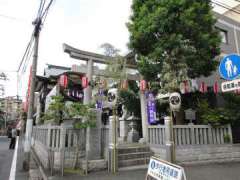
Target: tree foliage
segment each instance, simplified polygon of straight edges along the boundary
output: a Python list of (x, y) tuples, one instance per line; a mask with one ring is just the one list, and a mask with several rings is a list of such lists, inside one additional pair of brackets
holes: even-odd
[(46, 113), (43, 114), (42, 119), (45, 120), (53, 120), (57, 123), (60, 123), (61, 122), (63, 118), (63, 114), (66, 114), (67, 112), (67, 108), (65, 107), (64, 98), (63, 96), (52, 96), (51, 99), (52, 97), (52, 102), (50, 104), (48, 109)]
[(91, 104), (87, 105), (77, 102), (72, 102), (70, 106), (66, 106), (63, 96), (59, 95), (60, 96), (52, 96), (52, 100), (46, 113), (44, 113), (42, 119), (45, 120), (53, 120), (59, 124), (62, 120), (67, 119), (76, 119), (76, 123), (75, 121), (74, 126), (76, 128), (80, 128), (95, 127), (96, 123), (96, 114), (97, 113), (92, 110), (92, 106)]
[(203, 75), (208, 76), (216, 67), (217, 62), (214, 58), (220, 53), (220, 37), (218, 31), (214, 26), (216, 21), (211, 10), (210, 0), (201, 1), (203, 0), (133, 0), (132, 10), (133, 12), (128, 27), (130, 34), (130, 40), (129, 47), (139, 55), (139, 69), (146, 79), (153, 81), (158, 77), (160, 77), (163, 88), (168, 91), (174, 89), (179, 86), (179, 82), (188, 78), (194, 78)]

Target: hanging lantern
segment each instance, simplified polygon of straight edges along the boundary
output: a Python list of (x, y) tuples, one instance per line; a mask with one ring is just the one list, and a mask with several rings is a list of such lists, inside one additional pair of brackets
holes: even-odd
[(200, 87), (200, 92), (205, 93), (207, 92), (207, 84), (206, 86), (205, 82), (201, 82)]
[(60, 86), (66, 88), (68, 84), (68, 79), (67, 75), (63, 75), (65, 74), (61, 75), (59, 80)]
[(128, 81), (127, 80), (123, 80), (121, 83), (121, 89), (125, 89), (124, 90), (128, 89)]
[(218, 88), (218, 83), (219, 82), (215, 81), (213, 88), (214, 93), (217, 94), (218, 92), (219, 86)]
[(84, 76), (83, 78), (82, 76), (82, 86), (83, 88), (87, 88), (88, 86), (88, 78)]
[(140, 83), (140, 89), (141, 91), (145, 91), (147, 87), (147, 82), (145, 80), (141, 80)]

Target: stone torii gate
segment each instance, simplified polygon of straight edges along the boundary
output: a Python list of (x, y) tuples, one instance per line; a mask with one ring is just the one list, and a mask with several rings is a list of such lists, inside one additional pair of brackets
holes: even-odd
[[(82, 68), (80, 69), (81, 73), (85, 73), (89, 81), (91, 81), (93, 75), (102, 76), (107, 76), (104, 72), (104, 70), (94, 69), (94, 63), (104, 64), (108, 64), (110, 57), (99, 54), (94, 53), (77, 49), (66, 44), (63, 44), (63, 48), (64, 52), (68, 53), (71, 58), (77, 59), (79, 60), (86, 61), (87, 68)], [(147, 142), (147, 133), (148, 135), (147, 128), (147, 115), (146, 102), (146, 98), (143, 91), (142, 93), (140, 90), (141, 113), (142, 126), (143, 142)], [(92, 88), (93, 87), (89, 86), (88, 87), (84, 89), (84, 104), (89, 104), (92, 97)], [(128, 73), (126, 77), (130, 80), (140, 80), (140, 75), (138, 74), (132, 74)], [(136, 70), (136, 63), (131, 63), (127, 62), (126, 67), (130, 69)]]

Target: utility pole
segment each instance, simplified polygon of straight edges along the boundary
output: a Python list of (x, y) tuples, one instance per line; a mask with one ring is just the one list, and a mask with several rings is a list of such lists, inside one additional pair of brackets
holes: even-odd
[(25, 157), (23, 163), (23, 169), (25, 170), (29, 170), (30, 155), (31, 139), (32, 135), (33, 119), (33, 113), (34, 101), (34, 97), (35, 85), (37, 68), (38, 52), (39, 38), (41, 27), (41, 18), (37, 18), (33, 23), (35, 25), (34, 34), (34, 52), (32, 66), (32, 72), (30, 88), (30, 92), (28, 108), (27, 118), (26, 129), (25, 137), (24, 152)]

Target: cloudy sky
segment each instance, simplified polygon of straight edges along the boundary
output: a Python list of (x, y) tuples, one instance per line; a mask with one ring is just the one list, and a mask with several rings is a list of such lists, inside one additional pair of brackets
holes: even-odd
[[(41, 75), (46, 63), (59, 65), (70, 66), (77, 63), (77, 61), (72, 60), (62, 51), (62, 44), (66, 43), (77, 48), (84, 50), (96, 52), (100, 52), (99, 46), (103, 43), (108, 42), (120, 49), (123, 54), (127, 54), (127, 44), (129, 36), (125, 23), (128, 21), (130, 13), (131, 0), (73, 0), (69, 1), (65, 0), (56, 0), (51, 8), (48, 17), (41, 32), (39, 52), (38, 74)], [(17, 94), (17, 85), (16, 80), (17, 74), (11, 71), (16, 71), (23, 55), (28, 42), (29, 42), (33, 27), (31, 23), (36, 16), (40, 0), (0, 0), (0, 21), (1, 25), (0, 30), (0, 72), (2, 71), (6, 72), (10, 80), (5, 83), (6, 87), (6, 95), (13, 96)], [(19, 82), (19, 94), (24, 96), (27, 83), (27, 77), (29, 73), (29, 69), (26, 69), (25, 73), (21, 73), (21, 78)], [(230, 5), (235, 5), (236, 1), (232, 0), (214, 0)], [(216, 11), (224, 12), (226, 10), (217, 6)]]
[[(78, 61), (71, 60), (62, 50), (62, 44), (66, 43), (70, 45), (87, 51), (100, 52), (99, 46), (103, 43), (108, 42), (121, 49), (122, 53), (127, 53), (128, 32), (125, 23), (129, 20), (131, 1), (127, 0), (73, 0), (69, 1), (63, 0), (56, 0), (51, 8), (43, 28), (41, 32), (39, 50), (38, 74), (42, 74), (46, 63), (60, 65), (70, 66)], [(36, 16), (40, 0), (0, 0), (0, 21), (1, 25), (0, 32), (0, 63), (1, 61), (0, 72), (5, 71), (8, 75), (10, 80), (6, 82), (6, 95), (10, 95), (13, 96), (17, 94), (16, 73), (11, 71), (16, 71), (23, 55), (28, 42), (29, 42), (33, 27), (31, 23)], [(21, 80), (19, 84), (19, 90), (21, 95), (25, 94), (25, 92), (29, 70), (27, 69), (21, 76)]]

